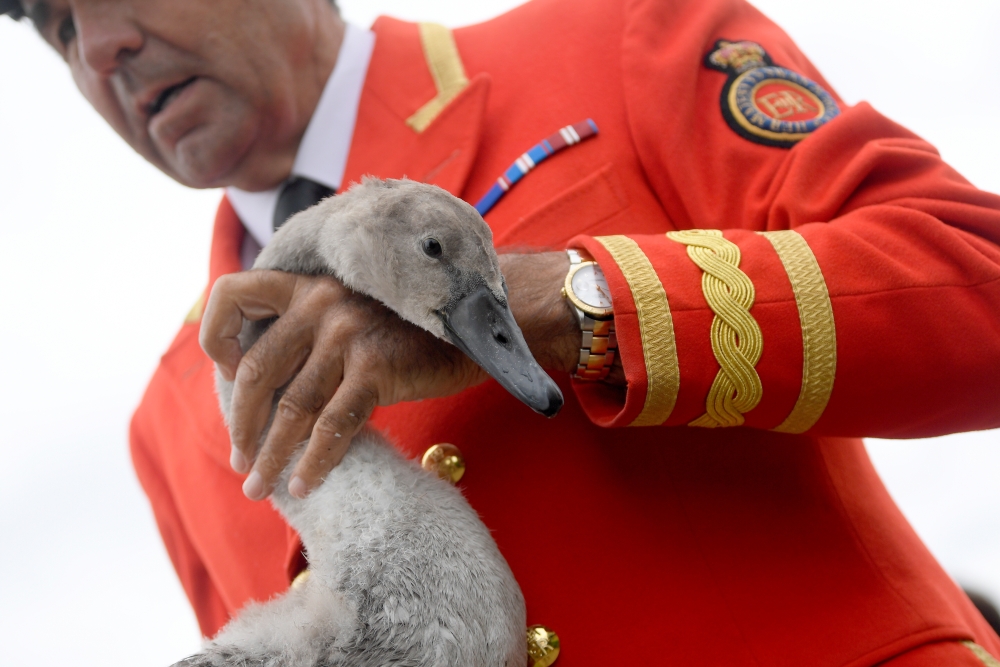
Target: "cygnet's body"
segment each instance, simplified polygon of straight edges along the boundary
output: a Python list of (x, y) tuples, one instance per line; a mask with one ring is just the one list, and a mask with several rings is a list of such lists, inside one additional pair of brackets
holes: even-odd
[[(524, 600), (514, 577), (488, 531), (458, 489), (404, 458), (373, 429), (366, 428), (356, 436), (343, 460), (304, 501), (287, 494), (288, 477), (297, 459), (289, 463), (271, 498), (301, 537), (309, 560), (310, 577), (277, 599), (245, 608), (204, 650), (181, 664), (278, 667), (403, 666), (521, 667), (526, 661)], [(437, 188), (408, 181), (368, 180), (340, 196), (326, 200), (286, 223), (258, 259), (253, 268), (333, 275), (346, 285), (383, 302), (402, 317), (458, 345), (517, 396), (540, 412), (552, 415), (563, 402), (556, 386), (535, 363), (507, 307), (505, 289), (488, 227), (470, 206)], [(266, 324), (246, 322), (240, 340), (246, 350), (265, 331)], [(228, 420), (233, 385), (217, 377), (221, 406)], [(421, 244), (432, 237), (443, 249), (439, 257), (430, 257)]]

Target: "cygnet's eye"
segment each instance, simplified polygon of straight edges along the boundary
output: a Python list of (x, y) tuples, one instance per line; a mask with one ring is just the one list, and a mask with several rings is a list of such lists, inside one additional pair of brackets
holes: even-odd
[(422, 243), (423, 250), (428, 257), (437, 258), (442, 254), (442, 247), (438, 240), (431, 238), (425, 238)]

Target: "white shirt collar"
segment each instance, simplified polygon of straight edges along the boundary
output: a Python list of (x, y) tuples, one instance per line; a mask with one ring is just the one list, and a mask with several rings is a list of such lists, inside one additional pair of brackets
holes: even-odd
[[(348, 23), (334, 69), (326, 84), (298, 149), (292, 171), (292, 176), (304, 176), (338, 191), (341, 186), (357, 116), (361, 93), (375, 41), (375, 33)], [(262, 192), (248, 192), (232, 187), (226, 188), (227, 197), (253, 240), (262, 248), (273, 236), (272, 221), (281, 186)]]

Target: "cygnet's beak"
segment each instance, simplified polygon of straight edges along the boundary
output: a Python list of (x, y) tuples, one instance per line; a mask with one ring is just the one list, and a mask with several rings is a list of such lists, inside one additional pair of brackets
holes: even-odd
[(484, 284), (463, 297), (447, 310), (439, 313), (450, 341), (477, 363), (513, 395), (537, 412), (547, 416), (554, 416), (563, 405), (564, 400), (560, 389), (535, 361), (508, 306), (500, 302)]

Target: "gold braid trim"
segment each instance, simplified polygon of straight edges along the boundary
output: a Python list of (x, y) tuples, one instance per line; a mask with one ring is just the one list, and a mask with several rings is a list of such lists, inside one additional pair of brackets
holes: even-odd
[(469, 82), (452, 33), (449, 29), (441, 25), (430, 23), (419, 23), (418, 27), (426, 60), (437, 90), (437, 95), (425, 104), (406, 120), (406, 124), (419, 133), (423, 132), (448, 104), (455, 97), (467, 86)]
[(741, 254), (738, 246), (725, 238), (721, 231), (698, 229), (667, 233), (667, 238), (686, 245), (689, 257), (702, 269), (702, 289), (709, 306), (715, 314), (710, 331), (713, 352), (720, 366), (706, 399), (706, 413), (688, 425), (701, 427), (738, 426), (744, 424), (744, 414), (757, 406), (762, 398), (762, 385), (755, 368), (762, 352), (762, 335), (759, 327), (749, 312), (755, 300), (754, 286), (746, 274), (739, 270)]
[(774, 247), (785, 269), (792, 286), (800, 319), (803, 349), (802, 383), (798, 399), (790, 414), (774, 431), (799, 434), (809, 430), (824, 412), (832, 393), (837, 365), (836, 330), (831, 301), (823, 275), (814, 254), (806, 241), (797, 231), (761, 232)]
[(609, 252), (625, 278), (635, 302), (646, 369), (648, 385), (643, 410), (629, 426), (660, 425), (667, 420), (675, 407), (680, 385), (679, 365), (671, 313), (664, 289), (650, 261), (635, 241), (628, 237), (620, 236), (595, 237)]
[(987, 667), (1000, 667), (1000, 662), (990, 654), (981, 646), (971, 641), (962, 641), (961, 644), (965, 646)]

